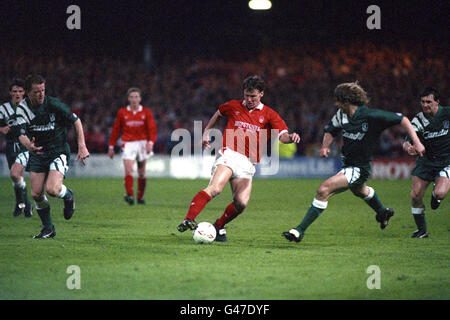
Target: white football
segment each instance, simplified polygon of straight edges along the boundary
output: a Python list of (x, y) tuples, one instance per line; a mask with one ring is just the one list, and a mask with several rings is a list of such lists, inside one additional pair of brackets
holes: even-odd
[(207, 222), (201, 222), (193, 232), (193, 239), (196, 243), (201, 244), (207, 244), (211, 243), (215, 240), (216, 236), (216, 230), (214, 226), (211, 223)]

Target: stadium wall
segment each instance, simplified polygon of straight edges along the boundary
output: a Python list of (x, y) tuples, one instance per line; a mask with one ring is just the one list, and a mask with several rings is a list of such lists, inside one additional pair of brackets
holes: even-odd
[[(280, 159), (276, 173), (271, 175), (267, 165), (257, 165), (255, 178), (325, 178), (335, 174), (340, 168), (341, 163), (340, 158), (328, 158), (299, 157), (292, 159)], [(172, 157), (165, 155), (163, 156), (153, 156), (148, 160), (147, 169), (147, 175), (150, 177), (165, 177), (189, 179), (204, 178), (209, 179), (211, 175), (211, 168), (214, 161), (214, 157)], [(80, 161), (74, 162), (76, 155), (72, 155), (70, 163), (70, 168), (67, 175), (69, 177), (123, 177), (124, 168), (120, 155), (111, 160), (107, 155), (100, 155), (91, 155), (87, 160), (87, 166), (82, 166)], [(413, 158), (407, 158), (405, 159), (374, 159), (372, 169), (372, 178), (383, 179), (409, 179), (411, 171), (415, 163)], [(9, 172), (5, 156), (0, 155), (0, 176), (5, 177), (9, 177)]]

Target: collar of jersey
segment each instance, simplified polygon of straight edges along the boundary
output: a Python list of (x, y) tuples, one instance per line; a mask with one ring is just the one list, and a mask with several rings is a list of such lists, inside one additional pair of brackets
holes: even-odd
[[(262, 110), (264, 105), (262, 104), (264, 103), (260, 103), (258, 106), (251, 110), (250, 111), (247, 107), (247, 109), (250, 113), (251, 111), (256, 109), (258, 110)], [(246, 104), (244, 99), (242, 102), (242, 105), (246, 107)]]
[(132, 110), (129, 104), (127, 107), (128, 112), (129, 111), (138, 112), (142, 111), (142, 107), (143, 109), (142, 105), (139, 105), (139, 108), (136, 110)]

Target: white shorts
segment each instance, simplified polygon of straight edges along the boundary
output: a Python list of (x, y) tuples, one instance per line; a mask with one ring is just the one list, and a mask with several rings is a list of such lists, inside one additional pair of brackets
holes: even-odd
[(444, 168), (439, 172), (439, 176), (441, 177), (450, 178), (450, 165)]
[(29, 151), (25, 151), (17, 155), (16, 160), (15, 158), (15, 163), (18, 163), (25, 167), (26, 167), (29, 159)]
[(67, 156), (64, 154), (62, 154), (57, 157), (50, 163), (49, 170), (55, 170), (61, 173), (65, 176), (69, 168), (68, 165)]
[(122, 154), (122, 159), (127, 160), (135, 160), (139, 162), (143, 161), (149, 158), (153, 153), (153, 152), (147, 154), (146, 149), (146, 145), (147, 141), (145, 140), (141, 140), (137, 141), (132, 141), (124, 142), (124, 145), (122, 149), (123, 153)]
[(253, 163), (244, 155), (228, 148), (222, 148), (218, 153), (216, 157), (215, 161), (213, 165), (211, 174), (214, 175), (214, 172), (218, 165), (224, 165), (228, 167), (232, 170), (232, 178), (244, 178), (251, 179), (255, 173), (255, 167)]

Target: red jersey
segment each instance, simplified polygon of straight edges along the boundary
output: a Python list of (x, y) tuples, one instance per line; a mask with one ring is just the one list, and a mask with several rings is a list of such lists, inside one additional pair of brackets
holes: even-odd
[(235, 151), (245, 155), (253, 162), (259, 162), (262, 153), (271, 134), (272, 129), (278, 130), (278, 137), (282, 134), (288, 131), (288, 128), (278, 113), (269, 107), (260, 103), (260, 105), (251, 110), (246, 107), (244, 100), (232, 100), (220, 106), (219, 111), (220, 115), (228, 118), (223, 137), (223, 147), (227, 147)]
[(109, 146), (115, 146), (121, 132), (122, 130), (122, 141), (135, 141), (144, 140), (156, 142), (157, 134), (157, 127), (151, 110), (142, 106), (139, 106), (138, 110), (134, 111), (128, 106), (123, 108), (119, 109), (112, 130), (109, 142)]

